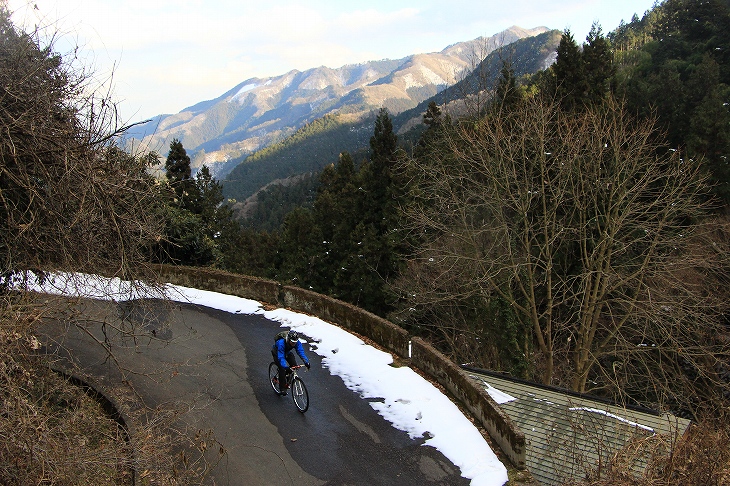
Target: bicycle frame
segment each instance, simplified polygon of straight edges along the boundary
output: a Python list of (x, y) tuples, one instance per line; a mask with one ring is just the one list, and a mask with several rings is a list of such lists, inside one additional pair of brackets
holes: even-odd
[[(287, 375), (287, 384), (296, 407), (302, 414), (308, 410), (309, 404), (308, 392), (303, 380), (298, 375), (297, 370), (305, 365), (298, 365), (288, 368), (290, 371)], [(272, 387), (277, 394), (281, 395), (278, 379), (278, 365), (273, 361), (269, 366), (269, 380)]]

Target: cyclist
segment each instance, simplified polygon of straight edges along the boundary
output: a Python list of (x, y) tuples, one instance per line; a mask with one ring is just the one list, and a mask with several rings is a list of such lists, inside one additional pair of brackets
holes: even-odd
[(271, 351), (273, 357), (278, 366), (280, 394), (287, 395), (287, 376), (290, 366), (296, 366), (295, 352), (299, 355), (308, 369), (310, 368), (310, 363), (299, 340), (299, 336), (298, 332), (294, 330), (280, 332), (276, 335), (274, 345)]

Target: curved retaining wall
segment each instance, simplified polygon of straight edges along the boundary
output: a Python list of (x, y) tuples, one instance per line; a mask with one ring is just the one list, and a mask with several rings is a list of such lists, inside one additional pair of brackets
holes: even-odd
[(285, 307), (302, 313), (314, 315), (325, 321), (335, 323), (339, 326), (371, 339), (384, 348), (404, 358), (408, 356), (410, 336), (405, 330), (384, 319), (355, 306), (318, 293), (292, 286), (284, 286), (281, 293), (282, 299), (279, 304)]
[(281, 286), (278, 282), (252, 277), (232, 274), (218, 270), (166, 265), (156, 265), (157, 270), (160, 281), (177, 285), (203, 290), (212, 291), (267, 303), (279, 304)]
[(517, 468), (525, 469), (525, 436), (512, 422), (486, 391), (473, 380), (458, 366), (422, 339), (410, 336), (406, 331), (387, 320), (352, 305), (327, 296), (293, 286), (285, 286), (273, 281), (210, 269), (159, 265), (159, 280), (177, 285), (228, 294), (288, 308), (292, 310), (312, 315), (369, 338), (382, 347), (405, 359), (410, 359), (410, 364), (427, 374), (444, 387), (468, 409)]
[(485, 390), (472, 379), (456, 364), (421, 338), (413, 337), (412, 342), (411, 364), (429, 375), (442, 385), (468, 409), (476, 420), (486, 429), (490, 436), (514, 465), (521, 470), (526, 468), (525, 456), (526, 452), (526, 443), (524, 434), (512, 421)]

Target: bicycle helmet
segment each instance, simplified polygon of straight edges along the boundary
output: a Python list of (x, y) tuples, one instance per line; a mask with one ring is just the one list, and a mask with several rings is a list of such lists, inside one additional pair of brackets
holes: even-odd
[(291, 342), (295, 342), (299, 340), (299, 335), (297, 331), (291, 330), (288, 334), (288, 340)]

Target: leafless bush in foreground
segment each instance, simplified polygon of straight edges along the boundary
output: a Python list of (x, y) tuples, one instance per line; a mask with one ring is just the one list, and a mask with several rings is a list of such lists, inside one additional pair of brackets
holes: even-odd
[[(123, 432), (81, 389), (51, 372), (41, 348), (40, 330), (48, 319), (63, 317), (71, 325), (86, 326), (73, 301), (55, 305), (24, 292), (27, 275), (45, 279), (57, 272), (84, 272), (133, 281), (155, 282), (146, 264), (150, 247), (162, 236), (159, 186), (146, 170), (154, 155), (125, 153), (115, 145), (116, 137), (122, 133), (115, 106), (106, 88), (94, 86), (91, 75), (74, 64), (74, 55), (62, 56), (54, 51), (55, 35), (46, 36), (53, 28), (25, 32), (14, 25), (4, 2), (0, 2), (0, 444), (0, 484), (130, 484), (133, 468), (140, 476), (155, 477), (158, 484), (192, 484), (207, 469), (199, 462), (176, 456), (174, 452), (187, 443), (192, 449), (210, 442), (172, 435), (162, 429), (165, 414), (150, 411), (130, 443)], [(133, 337), (139, 327), (119, 329)], [(131, 445), (144, 453), (144, 460), (130, 450)]]

